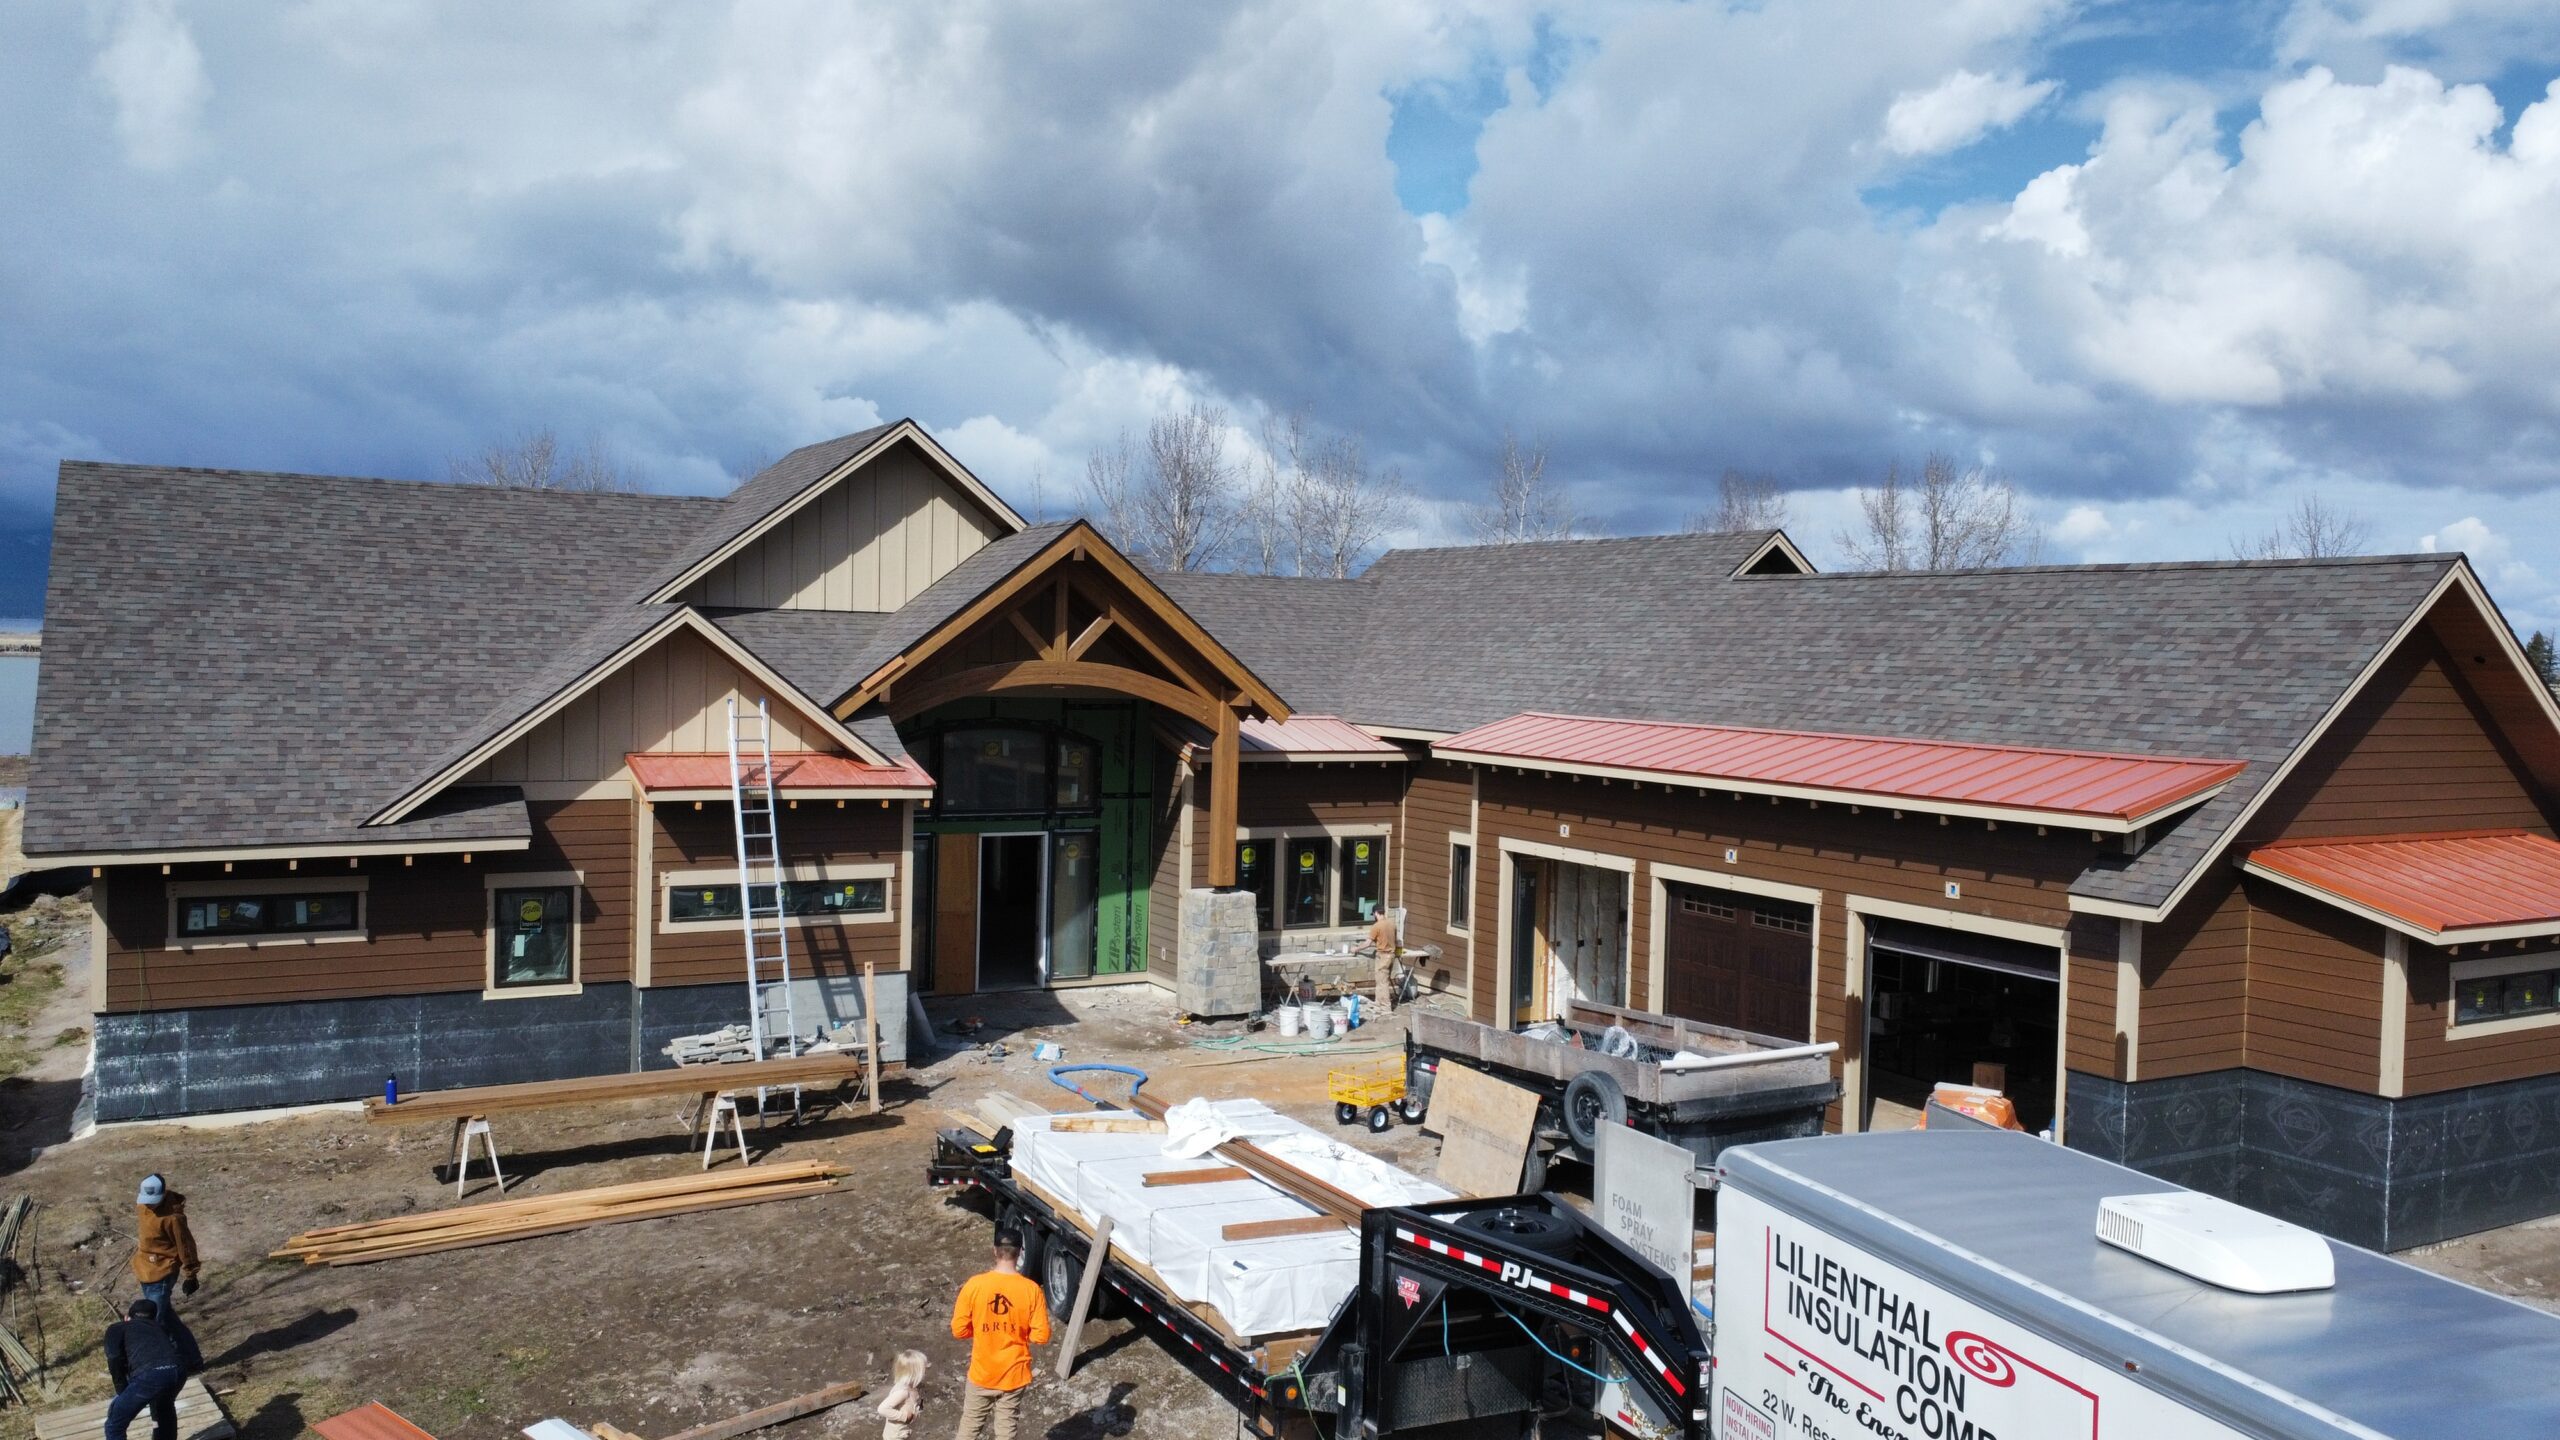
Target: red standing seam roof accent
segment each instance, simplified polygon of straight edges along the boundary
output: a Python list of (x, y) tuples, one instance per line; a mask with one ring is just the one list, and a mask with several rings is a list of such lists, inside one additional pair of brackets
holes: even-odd
[(1385, 758), (1402, 758), (1404, 753), (1397, 745), (1380, 739), (1335, 716), (1296, 714), (1284, 723), (1256, 717), (1242, 720), (1238, 733), (1242, 754), (1378, 755)]
[[(843, 756), (819, 752), (777, 752), (774, 756), (776, 788), (786, 795), (793, 791), (932, 788), (934, 780), (910, 758), (892, 766), (874, 766)], [(643, 791), (728, 790), (732, 784), (726, 752), (634, 752), (625, 758)]]
[(2036, 812), (2055, 816), (2127, 822), (2158, 813), (2224, 785), (2243, 770), (2243, 762), (1759, 729), (1532, 713), (1509, 717), (1434, 743), (1434, 750), (1633, 771), (1695, 780), (1832, 792), (1845, 796)]
[(2560, 841), (2518, 830), (2280, 841), (2254, 849), (2248, 865), (2390, 916), (2434, 937), (2472, 930), (2560, 922)]

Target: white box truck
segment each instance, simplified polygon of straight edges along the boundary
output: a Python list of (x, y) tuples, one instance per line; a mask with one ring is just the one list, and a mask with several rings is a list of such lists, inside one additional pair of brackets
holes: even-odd
[(2560, 1318), (2034, 1138), (2002, 1130), (1937, 1131), (1780, 1141), (1727, 1151), (1719, 1166), (1713, 1427), (1722, 1440), (2468, 1440), (2560, 1437)]

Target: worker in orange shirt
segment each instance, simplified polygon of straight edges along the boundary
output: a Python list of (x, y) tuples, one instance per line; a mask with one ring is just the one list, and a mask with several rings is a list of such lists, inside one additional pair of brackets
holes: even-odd
[(992, 1425), (994, 1440), (1016, 1440), (1022, 1395), (1034, 1379), (1030, 1347), (1051, 1342), (1051, 1324), (1042, 1288), (1021, 1274), (1022, 1241), (1013, 1230), (999, 1230), (994, 1238), (993, 1267), (970, 1278), (959, 1291), (952, 1318), (953, 1338), (973, 1341), (957, 1440), (977, 1440)]

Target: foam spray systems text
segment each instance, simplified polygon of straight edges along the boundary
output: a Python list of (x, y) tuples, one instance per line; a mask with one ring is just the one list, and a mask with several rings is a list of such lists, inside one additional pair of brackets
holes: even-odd
[(1902, 1293), (1806, 1242), (1773, 1227), (1770, 1233), (1772, 1270), (1785, 1278), (1784, 1314), (1889, 1376), (1891, 1393), (1881, 1395), (1861, 1381), (1841, 1382), (1841, 1376), (1818, 1366), (1806, 1366), (1803, 1378), (1813, 1396), (1861, 1433), (1889, 1440), (2002, 1440), (1996, 1433), (1966, 1415), (1968, 1399), (1976, 1384), (2006, 1385), (2011, 1377), (2004, 1362), (1989, 1377), (1957, 1356), (1977, 1353), (1962, 1343), (1979, 1337), (1942, 1333), (1936, 1315), (1919, 1299)]

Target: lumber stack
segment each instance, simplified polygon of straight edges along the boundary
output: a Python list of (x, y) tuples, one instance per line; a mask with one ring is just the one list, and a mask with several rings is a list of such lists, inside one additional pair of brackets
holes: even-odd
[[(1341, 1224), (1357, 1229), (1366, 1208), (1356, 1196), (1240, 1138), (1217, 1146), (1211, 1153), (1314, 1208)], [(1142, 1092), (1131, 1099), (1132, 1110), (1159, 1123), (1171, 1107), (1165, 1100)]]
[(684, 1176), (441, 1210), (386, 1220), (322, 1228), (297, 1234), (272, 1254), (274, 1258), (300, 1258), (308, 1264), (354, 1265), (493, 1244), (587, 1228), (828, 1193), (849, 1170), (826, 1162), (771, 1163), (744, 1170)]
[[(862, 1052), (840, 1051), (799, 1057), (570, 1078), (559, 1080), (425, 1092), (404, 1097), (395, 1105), (385, 1105), (379, 1096), (364, 1101), (367, 1120), (383, 1122), (447, 1121), (501, 1112), (654, 1097), (801, 1085), (835, 1084), (864, 1077), (868, 1061)], [(901, 1066), (882, 1065), (882, 1073), (895, 1073)]]

